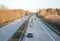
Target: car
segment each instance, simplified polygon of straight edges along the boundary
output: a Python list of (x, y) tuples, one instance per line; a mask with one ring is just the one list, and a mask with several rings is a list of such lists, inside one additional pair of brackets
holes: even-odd
[(33, 34), (31, 32), (27, 34), (28, 39), (29, 38), (32, 38), (33, 36)]
[(33, 20), (33, 18), (30, 19)]
[(36, 20), (35, 18), (34, 20)]
[(31, 24), (30, 27), (32, 27)]
[(32, 20), (31, 23), (33, 22)]

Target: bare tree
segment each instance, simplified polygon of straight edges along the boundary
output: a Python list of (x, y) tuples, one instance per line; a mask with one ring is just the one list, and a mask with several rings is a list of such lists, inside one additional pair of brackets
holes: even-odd
[(0, 10), (7, 10), (8, 8), (8, 7), (4, 5), (0, 5)]

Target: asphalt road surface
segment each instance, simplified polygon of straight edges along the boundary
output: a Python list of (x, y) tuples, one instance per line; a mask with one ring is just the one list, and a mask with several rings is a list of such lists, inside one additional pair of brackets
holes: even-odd
[(0, 30), (0, 41), (7, 41), (15, 32), (23, 23), (27, 20), (29, 16), (26, 16), (21, 19), (19, 19), (7, 25), (1, 27)]
[[(59, 36), (54, 32), (50, 29), (48, 29), (50, 28), (46, 26), (41, 20), (36, 17), (36, 15), (33, 15), (30, 19), (29, 23), (27, 27), (28, 27), (24, 36), (23, 41), (60, 41), (60, 36)], [(32, 32), (33, 36), (32, 38), (27, 37), (27, 34), (30, 32)], [(33, 18), (33, 19), (32, 20), (32, 18)], [(36, 20), (35, 21), (35, 19), (36, 19)], [(32, 21), (34, 22), (31, 22)], [(31, 26), (32, 26), (32, 27), (31, 28)]]

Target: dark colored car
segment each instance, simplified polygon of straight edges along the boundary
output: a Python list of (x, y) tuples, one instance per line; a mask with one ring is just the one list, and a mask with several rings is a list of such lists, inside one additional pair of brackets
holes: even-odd
[(33, 34), (32, 33), (28, 33), (27, 36), (28, 38), (32, 38), (33, 36)]
[(32, 27), (32, 25), (28, 26), (31, 27)]
[(33, 21), (30, 22), (33, 23)]
[(35, 18), (34, 20), (36, 20)]
[(33, 18), (30, 19), (33, 20)]

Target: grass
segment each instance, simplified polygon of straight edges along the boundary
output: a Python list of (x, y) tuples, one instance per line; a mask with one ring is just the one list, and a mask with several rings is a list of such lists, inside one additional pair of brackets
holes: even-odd
[(20, 18), (18, 18), (13, 20), (12, 20), (4, 22), (5, 23), (0, 24), (0, 29), (3, 25), (4, 26), (13, 22), (17, 20), (18, 19)]
[(23, 23), (23, 24), (14, 34), (9, 40), (10, 41), (18, 41), (20, 37), (25, 26), (25, 23)]
[(8, 21), (4, 23), (0, 24), (0, 29), (3, 25), (4, 26), (15, 21), (16, 20), (11, 20), (13, 21)]
[[(25, 21), (22, 25), (14, 34), (9, 40), (10, 41), (19, 41), (19, 37), (20, 38), (22, 34), (24, 35), (23, 31), (24, 33), (26, 30), (25, 31), (23, 30), (27, 28), (27, 27), (26, 26), (29, 21), (30, 17), (29, 16), (28, 20)], [(23, 37), (23, 36), (22, 35), (22, 37)], [(26, 28), (25, 28), (25, 27), (26, 27)]]
[(60, 36), (60, 30), (56, 29), (56, 27), (51, 23), (50, 23), (44, 19), (39, 17), (44, 24), (45, 24), (57, 34)]

